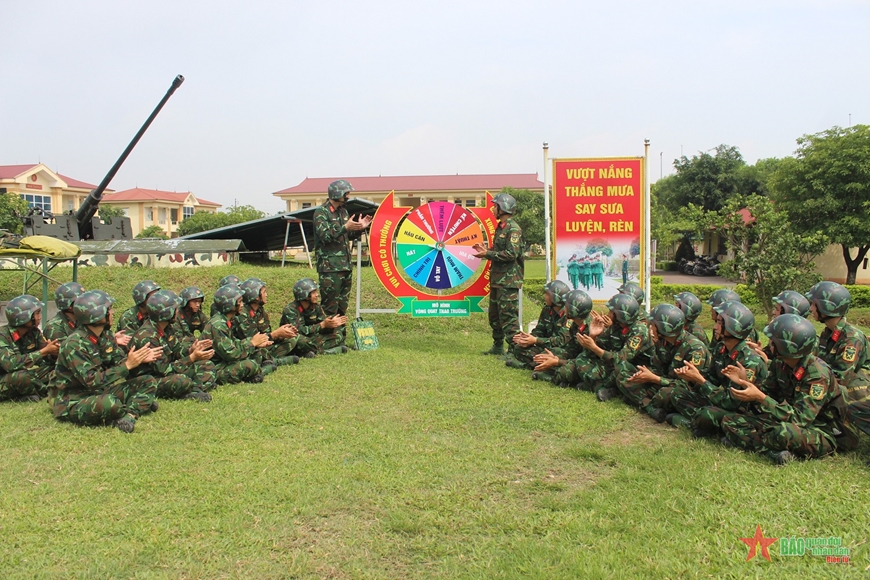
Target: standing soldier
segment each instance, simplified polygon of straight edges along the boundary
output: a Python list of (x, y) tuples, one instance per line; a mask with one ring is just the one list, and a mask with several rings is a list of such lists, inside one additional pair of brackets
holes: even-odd
[(48, 382), (55, 365), (55, 358), (58, 354), (59, 340), (46, 341), (39, 328), (43, 304), (31, 295), (23, 295), (12, 299), (6, 306), (5, 314), (9, 325), (0, 330), (0, 400), (38, 401), (42, 397), (46, 395)]
[(518, 320), (519, 304), (519, 290), (522, 286), (524, 274), (523, 240), (521, 228), (512, 217), (516, 210), (517, 201), (510, 194), (500, 193), (492, 199), (495, 215), (499, 223), (496, 228), (494, 244), (490, 250), (478, 243), (473, 246), (476, 257), (491, 261), (490, 279), (489, 322), (492, 329), (493, 347), (483, 354), (504, 355), (504, 338), (510, 339), (520, 331), (520, 325)]
[(204, 298), (202, 290), (195, 286), (191, 286), (183, 289), (180, 296), (181, 300), (181, 306), (177, 314), (178, 327), (182, 334), (186, 338), (192, 338), (201, 333), (208, 319), (202, 309)]
[(239, 339), (234, 336), (233, 327), (234, 319), (242, 307), (242, 291), (235, 285), (227, 285), (219, 288), (214, 294), (214, 303), (218, 312), (207, 323), (201, 336), (201, 340), (210, 340), (214, 351), (212, 361), (215, 365), (216, 382), (218, 385), (242, 382), (261, 383), (264, 375), (259, 364), (254, 359), (256, 350), (271, 345), (266, 334), (258, 333), (249, 339)]
[(297, 329), (299, 334), (296, 346), (299, 355), (308, 358), (313, 358), (318, 354), (340, 354), (348, 352), (348, 347), (344, 345), (344, 337), (336, 330), (347, 324), (347, 316), (338, 315), (326, 316), (319, 304), (318, 284), (312, 278), (302, 278), (294, 284), (293, 291), (295, 300), (287, 305), (282, 312), (281, 325), (291, 325)]
[(776, 359), (771, 362), (768, 376), (760, 390), (749, 380), (741, 366), (728, 366), (723, 372), (738, 388), (731, 387), (731, 393), (737, 399), (750, 404), (755, 412), (751, 414), (729, 414), (722, 419), (721, 426), (726, 438), (724, 442), (750, 450), (767, 454), (775, 464), (785, 464), (795, 456), (812, 458), (825, 456), (837, 450), (851, 450), (857, 445), (857, 433), (848, 419), (844, 392), (828, 366), (813, 354), (816, 344), (815, 328), (809, 320), (794, 314), (783, 314), (774, 319), (763, 331), (774, 345)]
[(531, 333), (519, 332), (513, 336), (510, 351), (511, 355), (506, 359), (506, 366), (514, 368), (534, 368), (534, 356), (556, 345), (565, 345), (568, 337), (567, 318), (564, 307), (567, 294), (570, 292), (568, 285), (560, 280), (552, 280), (543, 287), (545, 303), (539, 316), (537, 324)]
[(584, 256), (580, 261), (578, 265), (579, 269), (580, 280), (584, 290), (587, 291), (590, 289), (590, 269), (591, 265), (588, 261), (588, 257)]
[(629, 264), (628, 263), (628, 255), (623, 253), (622, 258), (621, 272), (622, 274), (622, 285), (625, 285), (628, 281)]
[(260, 278), (249, 278), (240, 285), (243, 295), (243, 307), (240, 313), (235, 319), (239, 337), (251, 338), (258, 333), (264, 333), (273, 344), (267, 348), (260, 349), (256, 352), (264, 359), (257, 361), (263, 366), (267, 363), (276, 366), (295, 364), (299, 363), (299, 357), (291, 354), (296, 345), (298, 333), (296, 328), (288, 324), (283, 324), (273, 332), (268, 314), (265, 309), (267, 298), (266, 284)]
[(83, 287), (76, 282), (70, 282), (60, 285), (55, 293), (55, 301), (58, 311), (56, 315), (46, 323), (44, 334), (47, 340), (56, 340), (61, 341), (71, 334), (76, 327), (75, 317), (73, 311), (73, 304), (76, 298), (84, 292)]
[(149, 297), (161, 289), (160, 285), (151, 280), (146, 280), (140, 282), (135, 285), (132, 291), (134, 306), (123, 312), (118, 321), (117, 331), (132, 336), (145, 321), (147, 318), (147, 313), (146, 302)]
[(567, 265), (567, 273), (569, 277), (571, 284), (571, 290), (578, 290), (580, 283), (580, 265), (577, 260), (576, 255), (572, 256)]
[(600, 255), (595, 257), (590, 268), (592, 281), (595, 289), (599, 290), (603, 289), (604, 266)]
[[(359, 238), (371, 223), (371, 216), (349, 217), (346, 206), (349, 194), (354, 189), (347, 180), (336, 180), (329, 185), (327, 201), (315, 209), (313, 216), (316, 248), (316, 266), (322, 298), (322, 307), (327, 316), (346, 316), (352, 282), (351, 256), (349, 242)], [(345, 327), (340, 326), (338, 331), (344, 339)]]
[(181, 300), (173, 291), (161, 290), (151, 296), (146, 303), (148, 318), (132, 337), (131, 345), (136, 348), (148, 347), (161, 349), (162, 355), (153, 362), (142, 364), (131, 372), (131, 376), (150, 375), (157, 379), (156, 396), (163, 398), (190, 399), (202, 402), (211, 402), (211, 395), (206, 392), (215, 387), (215, 366), (210, 361), (214, 353), (209, 340), (200, 340), (189, 343), (176, 333), (177, 327), (174, 323)]
[(59, 351), (55, 377), (49, 392), (49, 399), (55, 418), (83, 425), (96, 425), (110, 423), (125, 433), (132, 433), (140, 415), (156, 410), (157, 405), (154, 401), (156, 382), (149, 374), (131, 378), (130, 372), (141, 364), (155, 361), (162, 353), (160, 348), (153, 349), (147, 346), (139, 349), (132, 348), (127, 356), (119, 349), (111, 329), (113, 299), (98, 291), (84, 292), (76, 300), (73, 307), (78, 327), (64, 342)]

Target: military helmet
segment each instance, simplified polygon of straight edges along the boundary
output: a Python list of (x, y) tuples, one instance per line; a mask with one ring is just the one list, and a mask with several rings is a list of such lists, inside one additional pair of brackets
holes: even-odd
[(99, 323), (105, 320), (109, 310), (113, 301), (105, 292), (97, 291), (88, 291), (77, 297), (73, 305), (73, 311), (76, 321), (79, 326), (90, 325)]
[(306, 300), (309, 298), (311, 292), (319, 288), (318, 284), (311, 278), (304, 278), (299, 280), (294, 284), (293, 289), (294, 298), (299, 301)]
[(734, 291), (727, 289), (718, 289), (712, 293), (710, 297), (706, 301), (706, 303), (714, 307), (718, 306), (725, 302), (741, 302), (740, 296)]
[(703, 304), (699, 298), (692, 292), (682, 292), (673, 296), (677, 306), (684, 314), (687, 324), (695, 321), (701, 313)]
[(569, 286), (564, 282), (560, 280), (553, 280), (544, 285), (543, 289), (545, 294), (550, 294), (553, 305), (559, 307), (565, 304), (567, 294), (570, 292)]
[(817, 342), (817, 338), (815, 328), (809, 320), (796, 314), (783, 314), (773, 319), (763, 330), (764, 334), (768, 336), (778, 355), (789, 358), (799, 358), (813, 352)]
[(147, 280), (137, 283), (134, 287), (132, 293), (133, 300), (136, 305), (142, 305), (147, 299), (150, 293), (160, 290), (162, 288), (157, 283), (151, 280)]
[(582, 290), (578, 289), (572, 291), (567, 294), (565, 299), (567, 316), (573, 319), (585, 319), (591, 312), (593, 305), (592, 300), (587, 293)]
[(667, 337), (673, 337), (677, 336), (683, 331), (683, 327), (685, 323), (685, 317), (682, 311), (674, 305), (670, 304), (661, 304), (652, 309), (648, 317), (648, 321), (653, 324), (660, 335)]
[(14, 298), (7, 303), (5, 311), (9, 326), (13, 328), (20, 327), (28, 323), (36, 312), (42, 309), (43, 305), (37, 298), (31, 295), (22, 295)]
[(354, 189), (348, 180), (340, 179), (329, 184), (328, 189), (328, 199), (337, 201), (342, 199)]
[(219, 288), (214, 295), (213, 303), (217, 311), (223, 314), (233, 312), (236, 308), (239, 298), (242, 298), (243, 294), (242, 290), (236, 285), (232, 284), (228, 284)]
[(254, 277), (246, 280), (239, 285), (240, 290), (243, 292), (243, 301), (246, 303), (251, 303), (259, 299), (260, 291), (266, 284), (265, 282), (258, 278)]
[(637, 283), (633, 282), (627, 282), (619, 287), (618, 290), (619, 293), (625, 294), (633, 296), (638, 303), (639, 304), (643, 303), (645, 299), (645, 294), (643, 290)]
[(640, 309), (638, 302), (634, 297), (628, 294), (616, 294), (610, 298), (606, 305), (609, 310), (613, 312), (614, 316), (618, 322), (624, 325), (631, 325), (637, 320)]
[(713, 308), (721, 318), (723, 329), (728, 335), (741, 340), (745, 339), (750, 335), (755, 323), (754, 315), (746, 306), (739, 302), (725, 302)]
[(515, 198), (509, 194), (504, 193), (500, 193), (493, 198), (492, 203), (498, 206), (502, 212), (509, 214), (515, 214), (517, 203)]
[(234, 275), (228, 275), (220, 279), (219, 283), (219, 287), (225, 286), (231, 284), (238, 285), (242, 282), (239, 277)]
[(180, 295), (181, 301), (181, 307), (186, 307), (189, 302), (193, 300), (200, 299), (204, 299), (204, 295), (203, 291), (199, 288), (195, 286), (191, 286), (183, 289)]
[(59, 310), (63, 311), (71, 308), (76, 298), (84, 292), (84, 288), (76, 282), (69, 282), (59, 286), (55, 293), (55, 302), (58, 309)]
[(177, 309), (181, 304), (181, 299), (172, 290), (160, 290), (148, 298), (146, 304), (146, 308), (149, 318), (154, 322), (167, 322), (172, 320), (175, 316)]
[(835, 282), (824, 281), (816, 285), (811, 293), (808, 293), (807, 297), (811, 303), (815, 304), (818, 311), (822, 316), (832, 318), (845, 316), (849, 309), (851, 304), (851, 295), (847, 288)]
[(804, 295), (798, 292), (791, 290), (785, 290), (778, 295), (772, 298), (773, 301), (781, 306), (783, 314), (796, 314), (805, 317), (810, 313), (810, 303)]

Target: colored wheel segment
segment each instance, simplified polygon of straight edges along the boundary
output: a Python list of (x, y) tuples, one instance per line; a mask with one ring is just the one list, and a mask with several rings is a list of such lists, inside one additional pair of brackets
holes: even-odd
[(416, 283), (425, 287), (440, 290), (456, 287), (470, 280), (479, 265), (480, 259), (474, 256), (473, 245), (482, 242), (484, 238), (480, 225), (471, 212), (455, 204), (444, 202), (432, 202), (410, 211), (396, 233), (396, 252), (399, 263), (409, 277)]

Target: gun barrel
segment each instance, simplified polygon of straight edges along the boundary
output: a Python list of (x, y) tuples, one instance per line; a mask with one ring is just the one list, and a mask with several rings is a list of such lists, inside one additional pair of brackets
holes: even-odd
[(183, 75), (177, 75), (166, 93), (130, 143), (97, 187), (91, 191), (76, 213), (76, 218), (82, 239), (86, 239), (92, 236), (91, 225), (91, 220), (95, 214), (104, 192), (119, 169), (168, 100), (176, 90), (184, 81)]

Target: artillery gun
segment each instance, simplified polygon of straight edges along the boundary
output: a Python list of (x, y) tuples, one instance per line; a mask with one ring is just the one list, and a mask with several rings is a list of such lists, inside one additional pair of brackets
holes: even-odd
[(89, 193), (77, 211), (59, 215), (55, 215), (33, 207), (26, 216), (22, 216), (25, 236), (44, 235), (68, 241), (95, 240), (132, 239), (131, 226), (129, 217), (108, 218), (105, 222), (95, 215), (104, 192), (125, 160), (168, 100), (185, 79), (182, 75), (177, 75), (166, 93), (130, 143), (97, 187)]

